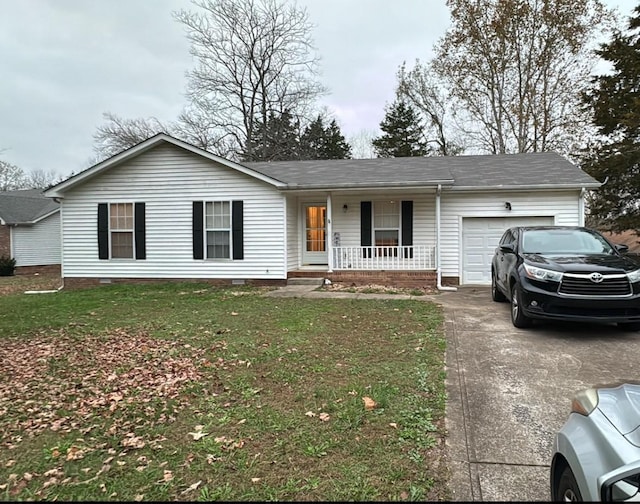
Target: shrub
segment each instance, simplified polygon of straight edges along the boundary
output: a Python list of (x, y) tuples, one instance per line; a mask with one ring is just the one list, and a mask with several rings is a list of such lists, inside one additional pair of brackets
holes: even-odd
[(5, 255), (1, 255), (0, 258), (0, 276), (13, 276), (15, 272), (16, 264), (16, 260)]

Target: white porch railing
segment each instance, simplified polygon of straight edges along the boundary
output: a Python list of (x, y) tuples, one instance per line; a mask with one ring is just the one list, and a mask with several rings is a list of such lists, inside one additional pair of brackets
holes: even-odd
[(402, 246), (398, 247), (388, 246), (346, 247), (333, 247), (333, 270), (435, 270), (435, 247), (418, 245), (419, 246)]

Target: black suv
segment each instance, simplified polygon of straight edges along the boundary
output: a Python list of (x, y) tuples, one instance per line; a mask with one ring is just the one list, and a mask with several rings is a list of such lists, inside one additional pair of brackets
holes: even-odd
[(514, 227), (505, 231), (496, 249), (492, 262), (492, 300), (497, 301), (511, 300), (511, 318), (514, 326), (519, 328), (528, 327), (533, 319), (570, 320), (588, 322), (617, 323), (620, 328), (627, 330), (640, 330), (640, 264), (622, 254), (629, 249), (624, 245), (612, 245), (598, 232), (582, 227), (547, 226), (543, 227)]

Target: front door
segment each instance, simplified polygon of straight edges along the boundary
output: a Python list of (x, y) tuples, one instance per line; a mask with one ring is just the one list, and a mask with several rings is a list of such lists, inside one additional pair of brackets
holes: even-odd
[(304, 239), (302, 263), (306, 265), (324, 265), (328, 264), (327, 258), (326, 215), (326, 205), (318, 204), (303, 204), (304, 226)]

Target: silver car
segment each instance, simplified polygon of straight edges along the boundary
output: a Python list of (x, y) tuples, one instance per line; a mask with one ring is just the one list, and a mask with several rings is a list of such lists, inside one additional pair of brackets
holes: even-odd
[(578, 392), (572, 402), (572, 410), (567, 421), (555, 437), (550, 479), (552, 501), (640, 501), (640, 384), (626, 384), (593, 388)]

